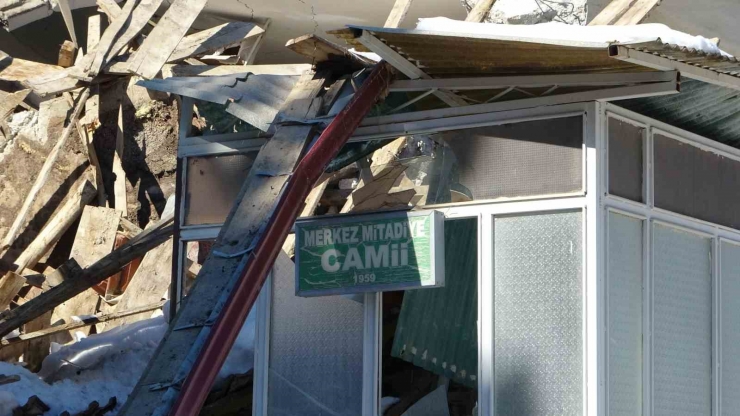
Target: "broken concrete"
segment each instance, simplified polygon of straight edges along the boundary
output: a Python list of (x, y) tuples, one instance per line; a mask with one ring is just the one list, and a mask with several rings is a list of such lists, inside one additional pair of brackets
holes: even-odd
[[(490, 23), (509, 24), (534, 24), (554, 21), (580, 25), (585, 25), (587, 21), (588, 0), (497, 0), (485, 21)], [(479, 0), (460, 0), (469, 11)]]

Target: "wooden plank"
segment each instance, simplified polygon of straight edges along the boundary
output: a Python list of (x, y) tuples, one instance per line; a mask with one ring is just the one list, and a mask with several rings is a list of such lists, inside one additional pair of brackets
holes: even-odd
[(134, 56), (129, 65), (129, 70), (147, 79), (151, 79), (155, 77), (185, 35), (195, 19), (205, 6), (208, 0), (175, 0), (168, 9)]
[[(147, 253), (117, 305), (115, 310), (127, 310), (160, 301), (166, 293), (172, 279), (172, 266), (173, 242), (170, 240)], [(106, 325), (106, 330), (115, 327), (138, 321), (139, 317), (131, 316)]]
[(4, 62), (0, 67), (0, 79), (7, 81), (13, 81), (20, 82), (57, 72), (64, 69), (58, 66), (16, 58), (7, 58), (11, 63)]
[(107, 53), (104, 60), (103, 65), (115, 57), (131, 42), (141, 33), (160, 6), (164, 0), (151, 0), (140, 2), (132, 12), (130, 17), (126, 23), (122, 28), (123, 32), (119, 34)]
[(210, 54), (222, 48), (228, 48), (240, 44), (243, 40), (258, 36), (264, 33), (263, 29), (253, 23), (239, 22), (229, 22), (204, 31), (197, 32), (182, 39), (166, 61), (169, 63), (175, 63), (191, 57), (200, 56)]
[(26, 282), (26, 279), (22, 276), (12, 271), (8, 271), (0, 280), (0, 311), (5, 310), (10, 304)]
[(496, 2), (496, 0), (479, 0), (474, 6), (468, 14), (465, 20), (467, 22), (474, 22), (479, 23), (483, 22), (490, 12), (492, 8)]
[(67, 197), (65, 201), (31, 243), (14, 262), (18, 270), (34, 267), (42, 257), (46, 253), (53, 247), (63, 234), (81, 215), (85, 206), (93, 199), (96, 194), (96, 189), (89, 181), (84, 180), (82, 184), (71, 194)]
[(117, 129), (116, 146), (113, 158), (113, 165), (112, 169), (115, 176), (114, 185), (114, 206), (117, 211), (121, 212), (124, 217), (127, 217), (126, 179), (126, 174), (122, 166), (122, 162), (124, 151), (124, 134), (123, 130), (124, 126), (123, 119), (123, 106), (119, 103), (118, 122)]
[[(82, 268), (87, 268), (107, 255), (113, 250), (116, 234), (121, 216), (120, 212), (110, 208), (86, 206), (82, 214), (71, 252), (70, 257), (75, 259)], [(96, 313), (99, 295), (96, 291), (90, 288), (60, 304), (53, 310), (52, 322), (58, 322), (62, 320), (66, 323), (70, 323), (71, 316), (91, 315)]]
[(56, 0), (59, 7), (71, 39), (74, 44), (75, 48), (79, 47), (76, 36), (72, 14), (69, 2), (69, 0)]
[(642, 22), (650, 11), (661, 1), (659, 0), (637, 0), (623, 15), (613, 24), (619, 26), (625, 26), (636, 25)]
[(51, 170), (55, 163), (61, 150), (74, 129), (86, 101), (89, 96), (89, 90), (85, 89), (79, 98), (69, 122), (56, 144), (47, 157), (44, 164), (36, 177), (35, 181), (13, 223), (7, 232), (0, 249), (3, 250), (11, 246), (24, 223), (33, 203), (42, 187), (46, 183)]
[[(23, 359), (26, 364), (26, 368), (30, 371), (37, 372), (41, 369), (41, 365), (44, 359), (49, 355), (50, 343), (51, 339), (43, 338), (30, 341), (24, 350), (23, 355)], [(52, 326), (52, 311), (48, 311), (37, 318), (24, 325), (23, 332), (26, 333), (44, 330)], [(32, 287), (24, 298), (31, 300), (41, 294), (42, 290), (38, 288)]]
[(109, 22), (113, 22), (116, 18), (121, 12), (121, 7), (117, 4), (115, 0), (96, 0), (96, 3), (101, 10), (107, 15)]
[(407, 14), (413, 0), (396, 0), (392, 9), (383, 27), (390, 28), (398, 28), (400, 24), (405, 18)]
[(102, 68), (106, 57), (117, 37), (129, 19), (136, 3), (135, 1), (127, 1), (120, 13), (110, 24), (101, 37), (94, 51), (89, 51), (82, 65), (76, 68), (80, 74), (85, 75), (94, 76), (98, 74)]
[(86, 269), (79, 275), (66, 280), (62, 283), (28, 302), (14, 309), (0, 314), (0, 337), (5, 336), (13, 330), (53, 309), (65, 301), (99, 283), (118, 271), (127, 264), (169, 239), (173, 232), (173, 215), (164, 218), (154, 226), (146, 230), (121, 247)]
[(588, 26), (603, 25), (609, 25), (613, 23), (623, 15), (636, 0), (612, 0), (603, 10), (588, 23)]
[(165, 65), (162, 70), (163, 78), (178, 77), (205, 76), (219, 76), (241, 74), (248, 72), (253, 74), (286, 75), (299, 75), (311, 69), (311, 64), (286, 64), (264, 65), (221, 65), (219, 66), (199, 65), (175, 64), (173, 65)]
[(154, 303), (126, 310), (122, 310), (107, 314), (98, 314), (94, 316), (85, 317), (81, 317), (81, 320), (64, 324), (53, 326), (39, 331), (20, 334), (14, 337), (10, 337), (0, 340), (0, 345), (4, 347), (26, 341), (48, 337), (52, 335), (81, 328), (92, 325), (108, 322), (127, 317), (144, 314), (161, 308), (167, 302), (163, 300)]
[[(187, 357), (198, 353), (203, 344), (198, 342), (202, 326), (212, 315), (219, 313), (219, 299), (223, 297), (223, 292), (231, 290), (237, 281), (224, 276), (239, 276), (239, 270), (244, 267), (244, 256), (254, 239), (258, 238), (260, 230), (270, 220), (282, 188), (298, 162), (304, 148), (313, 136), (313, 127), (303, 125), (280, 125), (271, 140), (262, 147), (226, 221), (211, 253), (200, 272), (181, 310), (174, 318), (168, 331), (143, 375), (119, 415), (128, 416), (151, 414), (155, 408), (173, 403), (163, 404), (163, 399), (166, 389), (152, 391), (148, 386), (158, 383), (170, 383), (181, 373), (189, 372)], [(277, 118), (315, 117), (320, 107), (320, 99), (316, 98), (327, 82), (323, 77), (306, 74), (297, 83), (282, 108)], [(171, 328), (182, 328), (175, 332)], [(161, 413), (168, 413), (168, 408)]]

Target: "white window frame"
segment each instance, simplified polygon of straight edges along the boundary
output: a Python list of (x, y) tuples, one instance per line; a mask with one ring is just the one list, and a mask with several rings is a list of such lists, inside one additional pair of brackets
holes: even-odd
[[(724, 242), (740, 245), (740, 231), (729, 227), (654, 207), (654, 173), (653, 134), (659, 134), (740, 162), (740, 150), (683, 130), (622, 108), (610, 103), (599, 103), (598, 117), (600, 126), (597, 141), (602, 166), (608, 166), (608, 134), (607, 119), (610, 117), (646, 128), (646, 146), (643, 166), (645, 170), (643, 178), (647, 192), (644, 204), (608, 194), (608, 171), (603, 172), (601, 187), (603, 191), (599, 193), (602, 221), (606, 221), (609, 212), (614, 212), (635, 217), (643, 220), (644, 273), (643, 314), (643, 416), (652, 416), (654, 412), (652, 399), (653, 385), (653, 342), (652, 338), (653, 322), (653, 307), (652, 228), (656, 223), (711, 238), (712, 266), (712, 404), (712, 416), (721, 416), (722, 371), (721, 366), (721, 324), (720, 286), (722, 278), (720, 264), (720, 244)], [(607, 230), (599, 236), (598, 242), (603, 258), (607, 256)], [(601, 272), (602, 277), (606, 275), (605, 263)], [(609, 357), (605, 356), (604, 365)], [(608, 416), (606, 408), (603, 414)]]
[[(493, 228), (495, 216), (517, 214), (522, 215), (580, 209), (583, 214), (583, 288), (584, 292), (583, 313), (583, 361), (584, 415), (597, 415), (599, 384), (587, 380), (596, 380), (600, 363), (598, 345), (603, 342), (597, 331), (598, 325), (597, 319), (603, 319), (597, 309), (599, 305), (592, 300), (601, 289), (596, 277), (597, 249), (587, 241), (595, 241), (596, 231), (594, 227), (597, 209), (587, 209), (595, 203), (596, 187), (598, 183), (596, 164), (587, 161), (597, 161), (595, 145), (596, 127), (596, 108), (594, 103), (578, 103), (557, 106), (493, 113), (481, 115), (473, 123), (449, 124), (443, 130), (448, 130), (577, 116), (583, 116), (583, 187), (581, 191), (571, 194), (489, 200), (478, 200), (465, 203), (432, 205), (422, 208), (439, 210), (444, 213), (446, 219), (478, 218), (478, 253), (493, 253)], [(478, 416), (493, 415), (494, 404), (493, 309), (493, 257), (480, 254), (478, 262), (478, 384)], [(363, 416), (379, 416), (381, 369), (380, 327), (382, 320), (382, 294), (366, 294), (364, 349)], [(267, 416), (268, 362), (271, 289), (262, 292), (258, 320), (258, 342), (255, 353), (255, 383), (253, 415)], [(421, 126), (419, 131), (409, 129), (408, 134), (428, 133), (426, 126)]]

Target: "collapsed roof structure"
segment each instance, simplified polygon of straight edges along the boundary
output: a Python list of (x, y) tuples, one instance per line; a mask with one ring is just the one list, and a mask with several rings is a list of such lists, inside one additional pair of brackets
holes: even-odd
[[(313, 33), (290, 40), (285, 47), (310, 64), (254, 64), (270, 25), (232, 20), (198, 32), (189, 29), (208, 2), (175, 0), (155, 23), (161, 1), (96, 2), (110, 23), (103, 31), (99, 14), (89, 17), (86, 48), (79, 47), (71, 17), (72, 1), (57, 1), (73, 41), (61, 47), (59, 67), (2, 55), (0, 75), (4, 97), (0, 126), (7, 147), (22, 144), (9, 116), (64, 105), (60, 133), (7, 224), (3, 242), (4, 275), (0, 282), (0, 335), (10, 360), (21, 357), (48, 380), (61, 379), (67, 363), (82, 372), (117, 354), (115, 344), (151, 344), (146, 368), (137, 369), (138, 383), (104, 407), (64, 409), (82, 414), (159, 415), (233, 414), (380, 415), (605, 414), (619, 408), (672, 410), (672, 396), (687, 397), (683, 406), (701, 415), (726, 398), (740, 369), (730, 362), (718, 370), (729, 377), (715, 380), (716, 364), (732, 354), (731, 341), (740, 331), (737, 317), (717, 318), (740, 289), (740, 265), (731, 261), (740, 233), (740, 200), (733, 191), (740, 174), (737, 128), (740, 63), (712, 40), (641, 22), (656, 1), (614, 2), (587, 27), (553, 23), (514, 26), (482, 23), (495, 1), (478, 1), (465, 22), (445, 18), (421, 19), (416, 29), (398, 29), (411, 1), (397, 0), (384, 28), (351, 24), (329, 32), (333, 40)], [(169, 122), (177, 132), (172, 198), (149, 226), (131, 221), (131, 173), (123, 168), (131, 143), (125, 140), (124, 103), (142, 87), (179, 110)], [(42, 191), (78, 135), (84, 173), (40, 227), (31, 221), (50, 197)], [(50, 2), (13, 2), (2, 9), (8, 30), (52, 13)], [(49, 355), (48, 338), (81, 328), (101, 332), (117, 327)], [(69, 229), (75, 233), (62, 265), (39, 271), (44, 255), (66, 245), (62, 237)], [(115, 114), (110, 163), (99, 157), (105, 110)], [(223, 375), (247, 337), (248, 372)], [(405, 225), (386, 227), (386, 242), (364, 227), (400, 217)], [(399, 285), (389, 268), (404, 268), (411, 260), (415, 282)], [(168, 320), (123, 327), (162, 307)], [(51, 410), (41, 394), (15, 412)], [(411, 218), (426, 215), (438, 222), (420, 234)], [(420, 282), (429, 268), (439, 273), (432, 283)], [(152, 98), (135, 111), (151, 115)], [(98, 357), (89, 367), (79, 364), (85, 355)], [(692, 296), (690, 308), (671, 302)], [(38, 226), (30, 243), (20, 236)], [(644, 385), (661, 386), (642, 397)], [(11, 387), (29, 374), (8, 378)], [(419, 262), (425, 252), (434, 267)]]

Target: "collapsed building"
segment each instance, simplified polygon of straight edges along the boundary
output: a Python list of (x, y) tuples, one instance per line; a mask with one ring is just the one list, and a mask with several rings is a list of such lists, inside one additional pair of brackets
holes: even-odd
[[(735, 412), (739, 376), (740, 204), (735, 191), (740, 173), (737, 127), (740, 63), (713, 39), (689, 35), (658, 24), (641, 24), (656, 1), (614, 1), (593, 17), (580, 8), (574, 21), (526, 24), (502, 17), (493, 0), (470, 4), (466, 21), (441, 17), (420, 19), (414, 29), (398, 28), (412, 2), (397, 0), (383, 27), (345, 22), (327, 33), (290, 38), (284, 49), (294, 63), (255, 63), (274, 24), (256, 19), (223, 21), (199, 31), (191, 27), (207, 7), (206, 1), (177, 1), (160, 11), (161, 1), (96, 1), (100, 13), (82, 2), (14, 2), (2, 9), (9, 29), (42, 22), (59, 9), (70, 35), (53, 65), (3, 54), (0, 63), (4, 196), (0, 331), (0, 414), (157, 415), (640, 415), (729, 415)], [(71, 10), (88, 6), (86, 45), (77, 36)]]

